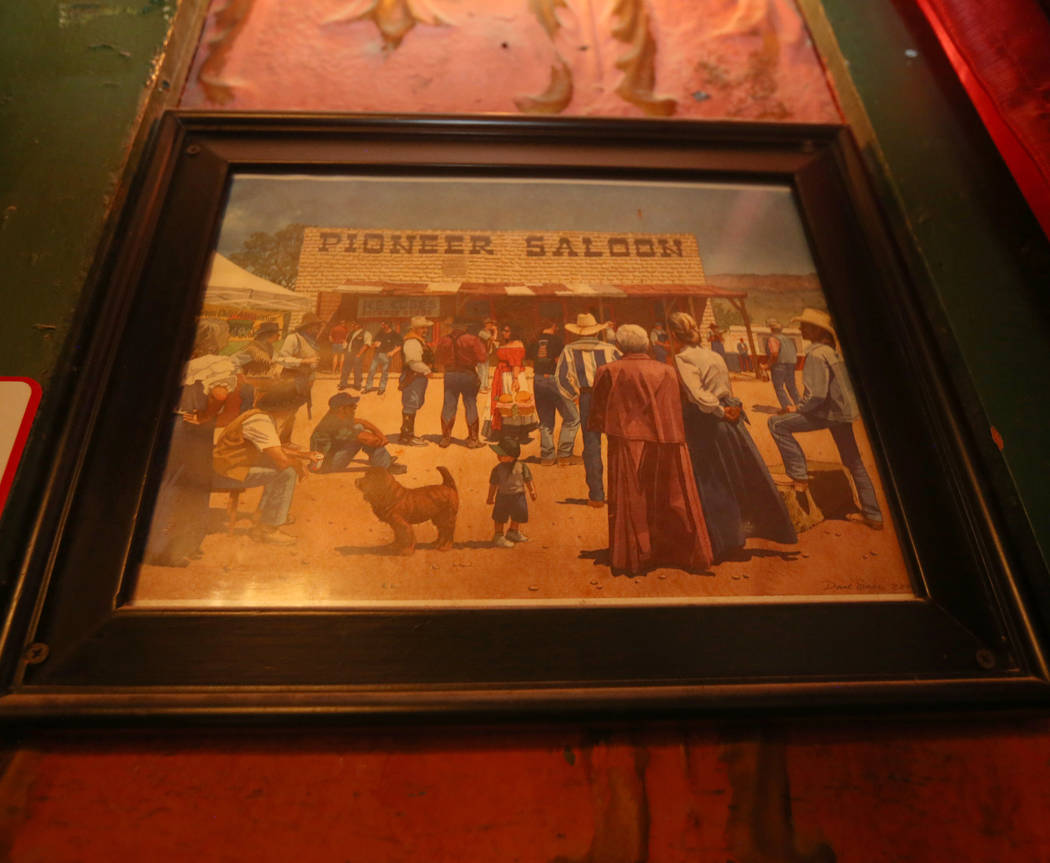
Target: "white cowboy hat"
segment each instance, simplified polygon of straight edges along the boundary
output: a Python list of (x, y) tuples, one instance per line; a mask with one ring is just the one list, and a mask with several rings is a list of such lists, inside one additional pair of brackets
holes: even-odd
[(583, 314), (578, 314), (575, 324), (569, 323), (565, 324), (565, 329), (569, 332), (574, 334), (583, 336), (592, 335), (608, 328), (609, 323), (598, 323), (596, 319), (592, 314), (585, 313)]
[(792, 319), (792, 322), (797, 324), (806, 323), (819, 327), (827, 332), (838, 342), (837, 335), (828, 313), (812, 308), (805, 308), (800, 316)]
[(410, 319), (409, 326), (412, 329), (422, 329), (433, 325), (433, 322), (422, 316), (415, 316)]

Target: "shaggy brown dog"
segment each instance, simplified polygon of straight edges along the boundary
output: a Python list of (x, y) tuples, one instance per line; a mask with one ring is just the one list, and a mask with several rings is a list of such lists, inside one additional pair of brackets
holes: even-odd
[(378, 518), (392, 527), (394, 534), (393, 549), (404, 555), (413, 554), (416, 539), (411, 525), (430, 520), (438, 529), (437, 550), (451, 549), (458, 507), (458, 491), (450, 472), (443, 466), (436, 469), (442, 474), (443, 483), (414, 488), (403, 487), (384, 467), (370, 467), (356, 483)]

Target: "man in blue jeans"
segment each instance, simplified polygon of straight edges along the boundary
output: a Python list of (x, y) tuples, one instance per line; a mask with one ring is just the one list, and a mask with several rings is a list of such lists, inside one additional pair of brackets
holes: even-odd
[[(601, 444), (602, 433), (588, 430), (588, 424), (594, 379), (598, 369), (605, 364), (621, 358), (621, 352), (613, 345), (600, 339), (596, 336), (607, 328), (607, 323), (598, 323), (593, 314), (579, 314), (575, 323), (565, 324), (565, 330), (577, 338), (564, 347), (556, 365), (555, 382), (561, 396), (564, 410), (560, 445), (567, 445), (570, 454), (578, 431), (583, 423), (583, 448), (582, 457), (588, 489), (588, 505), (598, 508), (605, 506)], [(574, 458), (559, 459), (559, 465), (574, 463)]]
[(251, 532), (253, 540), (278, 545), (292, 545), (297, 539), (279, 529), (287, 523), (297, 481), (305, 475), (304, 453), (287, 446), (280, 440), (279, 429), (290, 423), (305, 398), (293, 381), (282, 381), (259, 398), (256, 407), (243, 413), (226, 426), (216, 442), (213, 453), (213, 465), (216, 476), (212, 486), (217, 490), (235, 490), (262, 486), (263, 490), (256, 514), (256, 525)]
[(793, 411), (800, 401), (795, 380), (795, 374), (797, 362), (797, 348), (793, 340), (784, 335), (779, 321), (771, 318), (766, 322), (771, 331), (765, 342), (767, 358), (773, 387), (780, 406), (779, 414), (784, 414)]
[(350, 321), (347, 326), (349, 333), (346, 344), (346, 353), (344, 359), (342, 371), (337, 389), (341, 391), (348, 388), (349, 374), (353, 372), (354, 379), (353, 388), (359, 390), (361, 389), (364, 364), (364, 354), (372, 347), (373, 339), (372, 335), (363, 325), (356, 321)]
[(378, 395), (383, 395), (387, 386), (390, 364), (392, 359), (401, 349), (401, 336), (394, 331), (389, 321), (382, 321), (373, 342), (374, 351), (365, 383), (364, 393), (372, 392), (373, 388), (373, 382), (376, 371), (380, 370), (380, 377), (378, 385)]
[(427, 440), (415, 434), (415, 425), (416, 415), (425, 402), (428, 381), (433, 372), (434, 355), (425, 338), (425, 334), (434, 323), (421, 315), (410, 318), (409, 328), (404, 337), (402, 345), (403, 364), (399, 382), (402, 400), (402, 423), (398, 442), (404, 445), (427, 446)]
[[(567, 406), (558, 389), (555, 377), (557, 362), (564, 347), (564, 341), (557, 331), (557, 325), (554, 319), (545, 317), (543, 321), (544, 327), (534, 340), (527, 346), (527, 357), (534, 363), (534, 392), (539, 424), (541, 465), (554, 465), (557, 459), (571, 460), (579, 419), (575, 404)], [(562, 432), (555, 450), (554, 427), (558, 413), (562, 418)]]
[(806, 308), (798, 320), (803, 338), (811, 343), (803, 370), (804, 395), (800, 403), (786, 414), (770, 417), (768, 424), (773, 438), (781, 454), (787, 475), (792, 479), (796, 492), (805, 492), (808, 487), (808, 474), (805, 456), (795, 437), (797, 433), (826, 429), (830, 431), (844, 465), (851, 473), (861, 506), (861, 512), (847, 514), (848, 520), (864, 524), (875, 531), (883, 529), (883, 517), (876, 499), (874, 486), (861, 458), (854, 434), (852, 424), (859, 414), (854, 394), (843, 362), (835, 347), (837, 339), (828, 314), (819, 310)]
[(370, 466), (386, 468), (393, 474), (407, 472), (405, 466), (394, 463), (394, 459), (386, 448), (386, 437), (378, 427), (366, 419), (355, 416), (359, 398), (346, 393), (337, 393), (328, 400), (329, 410), (314, 429), (310, 439), (310, 447), (313, 452), (324, 456), (323, 461), (312, 469), (320, 474), (347, 470), (354, 456), (362, 450), (367, 457)]
[(482, 444), (479, 437), (479, 419), (477, 401), (480, 384), (477, 366), (487, 359), (487, 350), (479, 337), (468, 331), (469, 325), (466, 321), (455, 320), (449, 332), (439, 340), (435, 349), (436, 362), (443, 368), (444, 394), (441, 416), (441, 435), (439, 446), (444, 448), (450, 445), (458, 404), (462, 398), (468, 430), (468, 437), (465, 445), (469, 448), (480, 448)]

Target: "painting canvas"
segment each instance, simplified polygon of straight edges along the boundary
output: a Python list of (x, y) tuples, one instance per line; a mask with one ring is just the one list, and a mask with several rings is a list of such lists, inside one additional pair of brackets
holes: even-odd
[(915, 596), (871, 438), (860, 415), (864, 384), (849, 377), (849, 344), (839, 344), (791, 187), (756, 183), (652, 182), (460, 177), (238, 174), (234, 176), (207, 280), (203, 287), (195, 342), (172, 406), (170, 436), (131, 604), (142, 607), (316, 607), (661, 604)]

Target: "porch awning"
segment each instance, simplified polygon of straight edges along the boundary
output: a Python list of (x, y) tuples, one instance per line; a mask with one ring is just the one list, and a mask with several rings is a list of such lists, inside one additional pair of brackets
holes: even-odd
[(747, 291), (736, 291), (705, 284), (621, 284), (486, 282), (445, 282), (417, 283), (370, 281), (366, 282), (346, 282), (336, 289), (341, 293), (397, 295), (407, 296), (460, 294), (480, 296), (492, 296), (605, 298), (609, 299), (639, 297), (654, 298), (672, 296), (743, 298), (747, 296)]

